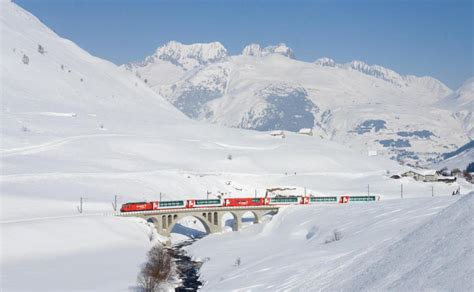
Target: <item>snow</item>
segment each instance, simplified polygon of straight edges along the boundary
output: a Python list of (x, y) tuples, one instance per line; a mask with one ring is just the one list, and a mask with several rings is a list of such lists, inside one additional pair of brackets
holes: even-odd
[[(204, 261), (201, 271), (201, 279), (206, 281), (202, 291), (264, 291), (287, 290), (297, 291), (322, 290), (356, 291), (377, 290), (413, 291), (430, 289), (445, 291), (472, 291), (473, 255), (473, 194), (464, 196), (459, 200), (455, 197), (407, 199), (384, 201), (366, 204), (285, 207), (267, 223), (249, 226), (240, 232), (209, 236), (188, 247), (188, 251), (196, 258)], [(342, 237), (337, 241), (328, 242), (333, 236), (336, 229)], [(242, 263), (238, 266), (234, 265), (238, 257)]]
[(1, 222), (2, 236), (2, 275), (1, 286), (3, 291), (62, 291), (79, 290), (114, 291), (126, 291), (129, 286), (134, 283), (140, 266), (145, 260), (145, 251), (153, 246), (146, 234), (152, 232), (151, 227), (136, 219), (114, 218), (101, 215), (78, 215), (67, 217), (36, 218), (29, 221)]
[[(379, 65), (371, 65), (361, 61), (353, 61), (342, 65), (327, 57), (310, 63), (288, 58), (291, 54), (278, 54), (292, 50), (284, 45), (263, 48), (257, 44), (249, 44), (240, 55), (231, 56), (207, 63), (181, 74), (175, 74), (180, 65), (152, 63), (134, 69), (142, 78), (146, 78), (154, 90), (163, 96), (189, 117), (194, 119), (231, 127), (254, 129), (264, 131), (279, 130), (296, 131), (301, 128), (313, 128), (315, 136), (336, 141), (356, 149), (361, 153), (366, 153), (368, 149), (375, 150), (381, 155), (412, 164), (436, 160), (441, 153), (454, 150), (470, 140), (472, 109), (455, 110), (441, 102), (454, 92), (439, 80), (426, 76), (420, 77), (401, 74)], [(384, 121), (384, 128), (358, 132), (358, 127), (367, 121)], [(428, 132), (429, 136), (404, 135), (404, 133)], [(467, 102), (472, 101), (474, 96), (467, 90), (465, 95)]]
[[(218, 192), (233, 196), (263, 195), (268, 187), (294, 187), (294, 194), (301, 194), (305, 189), (312, 194), (365, 194), (369, 184), (371, 192), (381, 194), (382, 205), (368, 205), (375, 213), (382, 214), (376, 207), (398, 203), (400, 183), (404, 183), (405, 197), (418, 203), (428, 199), (432, 204), (415, 203), (411, 208), (415, 213), (400, 221), (417, 222), (421, 215), (436, 212), (425, 208), (445, 207), (454, 199), (447, 195), (461, 186), (461, 193), (472, 191), (472, 186), (463, 182), (450, 184), (438, 183), (426, 184), (407, 179), (391, 180), (388, 172), (400, 173), (407, 168), (380, 157), (369, 157), (335, 142), (289, 133), (285, 139), (276, 139), (267, 133), (204, 124), (190, 120), (136, 76), (111, 63), (92, 56), (68, 40), (60, 38), (32, 15), (10, 1), (1, 1), (0, 12), (2, 44), (0, 69), (2, 81), (0, 167), (1, 212), (0, 216), (1, 240), (1, 290), (75, 290), (123, 291), (134, 285), (137, 274), (148, 250), (160, 238), (151, 226), (139, 219), (110, 216), (113, 211), (111, 204), (116, 194), (120, 204), (128, 201), (158, 200), (161, 194), (164, 200), (205, 197), (207, 191), (214, 198)], [(253, 226), (240, 233), (213, 235), (207, 238), (233, 238), (260, 227), (272, 237), (286, 231), (277, 227), (291, 223), (292, 207), (282, 211), (269, 225)], [(327, 215), (330, 222), (339, 220), (331, 214), (365, 206), (321, 206), (314, 209)], [(82, 196), (84, 213), (78, 214), (77, 207)], [(28, 65), (21, 62), (24, 54), (30, 56)], [(364, 217), (365, 212), (353, 213), (353, 218)], [(275, 54), (264, 58), (289, 59)], [(46, 49), (44, 55), (37, 51), (39, 44)], [(437, 196), (447, 196), (431, 199), (432, 186)], [(188, 73), (179, 68), (175, 76)], [(302, 217), (313, 207), (301, 211)], [(215, 54), (208, 52), (204, 56), (212, 58)], [(185, 227), (192, 223), (182, 222)]]
[(463, 125), (464, 129), (468, 134), (471, 139), (474, 139), (474, 117), (473, 113), (474, 105), (474, 77), (467, 80), (454, 92), (440, 101), (438, 102), (438, 106), (451, 109), (454, 113), (454, 115)]

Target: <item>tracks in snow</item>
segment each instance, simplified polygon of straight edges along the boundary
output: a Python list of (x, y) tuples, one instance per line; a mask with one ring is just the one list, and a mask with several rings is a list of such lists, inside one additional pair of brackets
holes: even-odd
[(53, 150), (58, 148), (68, 143), (79, 140), (84, 139), (92, 138), (113, 137), (123, 137), (129, 135), (115, 134), (97, 134), (95, 135), (82, 135), (59, 139), (49, 142), (36, 145), (15, 148), (5, 149), (0, 149), (0, 155), (3, 157), (7, 157), (19, 155), (23, 155), (34, 154), (47, 151)]

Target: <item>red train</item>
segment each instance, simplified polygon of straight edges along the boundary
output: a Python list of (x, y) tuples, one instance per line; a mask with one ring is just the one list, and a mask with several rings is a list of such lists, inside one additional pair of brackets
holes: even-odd
[(342, 196), (324, 196), (316, 197), (310, 196), (266, 197), (244, 198), (207, 199), (192, 199), (186, 200), (164, 201), (140, 202), (136, 202), (123, 204), (120, 210), (122, 212), (146, 211), (168, 209), (194, 208), (217, 207), (238, 207), (253, 206), (276, 205), (302, 205), (309, 204), (332, 203), (340, 203), (359, 202), (376, 201), (380, 199), (380, 196), (353, 196), (346, 195)]

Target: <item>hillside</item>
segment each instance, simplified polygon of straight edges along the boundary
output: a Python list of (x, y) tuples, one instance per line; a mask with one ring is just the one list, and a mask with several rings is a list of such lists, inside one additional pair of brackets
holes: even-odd
[[(79, 290), (122, 291), (134, 286), (140, 266), (144, 262), (146, 253), (158, 239), (153, 227), (138, 219), (111, 216), (113, 199), (117, 196), (119, 206), (125, 202), (163, 199), (202, 198), (209, 192), (209, 197), (263, 195), (269, 187), (291, 187), (294, 194), (300, 194), (306, 189), (311, 194), (366, 193), (369, 183), (371, 192), (380, 194), (383, 200), (399, 198), (400, 181), (404, 183), (407, 198), (431, 196), (433, 185), (437, 196), (449, 196), (460, 184), (426, 184), (408, 180), (393, 180), (388, 177), (391, 172), (397, 173), (407, 168), (378, 156), (369, 157), (335, 142), (291, 133), (283, 139), (262, 132), (211, 125), (191, 120), (148, 86), (144, 81), (109, 62), (92, 56), (70, 41), (59, 37), (34, 16), (10, 1), (0, 0), (1, 64), (1, 122), (0, 169), (1, 198), (0, 226), (2, 230), (1, 245), (1, 291), (58, 291)], [(190, 48), (181, 53), (183, 67), (189, 66), (183, 61), (197, 52)], [(440, 198), (435, 207), (445, 207), (451, 197)], [(199, 57), (211, 60), (219, 56), (211, 53)], [(470, 186), (460, 185), (464, 194)], [(82, 213), (77, 211), (82, 198)], [(181, 71), (187, 74), (195, 69)]]
[(474, 119), (473, 115), (474, 101), (474, 78), (471, 78), (463, 83), (461, 87), (443, 99), (438, 103), (440, 107), (448, 108), (452, 110), (454, 117), (458, 119), (463, 125), (464, 129), (473, 140), (474, 138)]
[[(446, 85), (431, 77), (418, 77), (410, 75), (401, 75), (387, 68), (358, 61), (340, 64), (329, 58), (322, 58), (312, 63), (297, 61), (292, 50), (283, 44), (262, 48), (257, 44), (248, 45), (240, 55), (230, 56), (219, 43), (187, 45), (171, 42), (159, 48), (155, 54), (147, 58), (145, 62), (129, 64), (125, 67), (147, 82), (150, 87), (162, 95), (184, 113), (194, 119), (226, 126), (263, 131), (274, 130), (286, 130), (296, 132), (302, 128), (313, 128), (318, 137), (344, 143), (363, 153), (372, 150), (394, 159), (412, 163), (437, 160), (440, 153), (451, 151), (468, 142), (471, 122), (464, 117), (473, 111), (466, 108), (461, 119), (449, 106), (438, 106), (442, 100), (453, 92)], [(180, 52), (192, 48), (195, 54), (171, 58), (169, 53), (163, 56), (162, 51), (176, 50)], [(465, 99), (473, 100), (474, 96), (468, 92)], [(219, 58), (202, 58), (209, 55)], [(196, 49), (201, 49), (201, 53), (195, 53)], [(195, 64), (185, 67), (181, 64)]]
[[(461, 197), (424, 198), (382, 201), (372, 204), (358, 204), (342, 206), (296, 206), (284, 208), (270, 222), (250, 226), (237, 233), (226, 233), (222, 235), (210, 235), (187, 248), (193, 257), (204, 262), (201, 270), (201, 279), (205, 281), (203, 291), (225, 291), (236, 289), (251, 291), (270, 291), (281, 290), (304, 291), (368, 291), (383, 291), (387, 290), (404, 291), (415, 291), (424, 290), (445, 291), (449, 290), (464, 291), (472, 290), (473, 256), (473, 221), (474, 194)], [(238, 257), (241, 264), (235, 265)], [(338, 240), (333, 239), (336, 232)]]

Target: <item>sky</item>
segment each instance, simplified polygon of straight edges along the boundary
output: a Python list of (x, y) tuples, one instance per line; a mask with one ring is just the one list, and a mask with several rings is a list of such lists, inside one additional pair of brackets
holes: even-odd
[(280, 43), (285, 43), (294, 50), (297, 59), (310, 62), (322, 57), (329, 57), (340, 63), (361, 60), (369, 64), (378, 64), (404, 74), (423, 76), (428, 75), (437, 78), (453, 89), (457, 88), (467, 79), (473, 76), (473, 1), (469, 0), (379, 0), (324, 0), (318, 1), (284, 0), (196, 1), (106, 0), (13, 0), (19, 5), (32, 13), (61, 36), (70, 39), (92, 54), (118, 64), (141, 60), (150, 55), (161, 45), (171, 40), (188, 43), (220, 41), (231, 54), (239, 54), (248, 43), (258, 43), (263, 46)]

